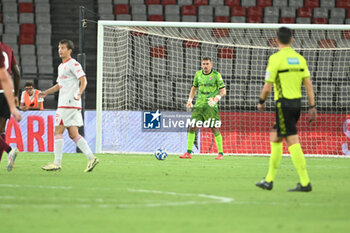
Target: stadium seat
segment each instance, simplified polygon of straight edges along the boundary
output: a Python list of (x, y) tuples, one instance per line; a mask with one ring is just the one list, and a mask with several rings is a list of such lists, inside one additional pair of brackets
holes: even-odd
[(285, 7), (281, 8), (281, 17), (290, 17), (295, 18), (296, 16), (296, 8), (294, 7)]
[(30, 55), (35, 56), (35, 50), (36, 52), (35, 45), (21, 45), (20, 48), (20, 54), (21, 56), (26, 55)]
[(281, 17), (280, 19), (280, 23), (290, 24), (294, 24), (295, 22), (295, 18), (293, 17)]
[(38, 45), (37, 43), (36, 52), (37, 50), (37, 55), (48, 55), (52, 56), (52, 48), (51, 44), (42, 44)]
[(327, 24), (328, 23), (328, 19), (326, 18), (313, 18), (312, 21), (313, 24)]
[(116, 15), (116, 20), (130, 21), (132, 18), (130, 14), (119, 14), (121, 15)]
[(263, 14), (263, 8), (259, 7), (249, 7), (248, 10), (248, 18), (251, 17), (259, 17), (261, 18)]
[(193, 1), (191, 0), (178, 0), (177, 3), (179, 6), (190, 5), (192, 5)]
[(256, 0), (241, 0), (241, 6), (245, 7), (248, 8), (246, 7), (251, 7), (256, 6)]
[(316, 18), (328, 18), (328, 9), (326, 8), (314, 8), (313, 11), (313, 17)]
[(268, 7), (272, 6), (272, 0), (257, 0), (257, 6), (261, 7), (265, 8), (263, 7)]
[(209, 0), (209, 5), (214, 6), (224, 6), (224, 0)]
[(314, 8), (318, 8), (319, 6), (319, 0), (304, 0), (304, 7)]
[(156, 5), (160, 4), (160, 0), (145, 0), (145, 5)]
[(213, 22), (214, 18), (213, 15), (198, 15), (198, 22)]
[(17, 3), (11, 2), (3, 2), (2, 5), (2, 11), (8, 13), (17, 13), (17, 7), (18, 9)]
[(304, 6), (304, 4), (302, 0), (289, 0), (289, 7), (300, 8)]
[(213, 7), (208, 5), (202, 5), (198, 6), (198, 13), (199, 17), (200, 15), (207, 16), (212, 16), (213, 14)]
[(185, 22), (197, 22), (197, 16), (195, 15), (185, 15), (183, 16), (182, 17), (182, 21)]
[[(3, 25), (4, 24), (0, 23), (0, 33), (2, 36), (3, 32)], [(0, 17), (1, 17), (1, 16), (0, 15)]]
[(336, 7), (339, 8), (346, 8), (346, 9), (350, 8), (350, 1), (346, 0), (337, 0), (336, 3)]
[(265, 7), (264, 10), (264, 16), (267, 17), (279, 17), (279, 8), (275, 7)]
[(132, 15), (146, 15), (146, 5), (131, 5), (131, 11)]
[(37, 58), (38, 67), (39, 66), (53, 66), (52, 60), (52, 56), (50, 55), (39, 55)]
[(37, 34), (51, 34), (52, 30), (51, 32), (51, 24), (36, 24), (36, 28)]
[(165, 14), (165, 21), (168, 21), (177, 22), (181, 21), (181, 19), (180, 15), (173, 15)]
[(41, 14), (36, 14), (35, 17), (35, 23), (45, 23), (50, 24), (51, 21), (50, 18), (51, 17), (49, 13), (39, 13)]
[(198, 7), (199, 6), (208, 5), (209, 1), (207, 0), (193, 0), (193, 5), (197, 6)]
[(213, 29), (213, 36), (216, 38), (228, 37), (229, 35), (229, 30), (224, 28), (215, 28), (217, 29)]
[(262, 23), (262, 17), (260, 16), (255, 15), (253, 16), (248, 16), (247, 21), (247, 23)]
[(350, 95), (347, 93), (350, 93), (350, 85), (346, 84), (345, 85), (341, 85), (339, 88), (339, 92), (337, 92), (336, 101), (336, 102), (338, 105), (339, 106), (347, 109), (350, 102)]
[(102, 20), (114, 20), (115, 19), (115, 15), (113, 14), (99, 14), (99, 19)]
[(129, 0), (113, 0), (113, 5), (120, 4), (129, 4)]
[(34, 11), (34, 7), (32, 3), (19, 3), (18, 8), (18, 12), (21, 13), (33, 13)]
[(19, 37), (19, 43), (20, 45), (25, 44), (34, 44), (34, 34), (30, 33), (21, 33)]
[(162, 0), (162, 3), (160, 3), (164, 6), (169, 5), (176, 5), (177, 4), (176, 0)]
[(131, 6), (136, 5), (144, 5), (144, 0), (129, 0), (130, 2), (130, 4)]
[(333, 18), (339, 18), (344, 19), (346, 15), (346, 12), (344, 8), (334, 8), (330, 10), (330, 17)]
[(246, 16), (246, 8), (241, 6), (235, 6), (231, 8), (231, 16)]
[(21, 65), (24, 66), (22, 65), (32, 66), (36, 66), (36, 59), (33, 59), (33, 56), (29, 55), (24, 55), (22, 56), (21, 57)]
[(20, 31), (20, 25), (16, 23), (7, 23), (5, 24), (4, 25), (5, 33), (14, 34), (15, 34), (19, 35)]
[(183, 16), (188, 15), (195, 15), (197, 14), (196, 9), (196, 7), (192, 5), (183, 5), (181, 11)]
[[(44, 65), (46, 66), (38, 66), (38, 70), (39, 74), (51, 74), (55, 73), (53, 72), (53, 68), (52, 66), (48, 66)], [(49, 87), (50, 87), (53, 85), (51, 84)]]
[(26, 65), (22, 64), (21, 67), (22, 73), (25, 74), (36, 74), (37, 72), (37, 66), (35, 65)]
[(233, 49), (232, 52), (232, 58), (221, 58), (219, 52), (218, 64), (217, 66), (219, 71), (222, 76), (232, 77), (233, 75), (234, 70), (233, 67)]
[(157, 5), (148, 5), (148, 15), (163, 15), (163, 6), (159, 4)]
[(245, 23), (246, 21), (246, 17), (244, 16), (232, 16), (231, 18), (231, 22), (234, 23)]
[(165, 13), (166, 18), (169, 15), (180, 15), (180, 7), (177, 5), (165, 5), (164, 7)]
[[(103, 3), (107, 3), (112, 4), (113, 0), (97, 0), (97, 2), (98, 4)], [(114, 5), (114, 4), (113, 3), (113, 5)]]
[(24, 33), (28, 33), (35, 34), (36, 32), (36, 28), (35, 24), (29, 24), (25, 23), (27, 24), (21, 24), (20, 27), (21, 34)]
[(279, 23), (279, 17), (275, 16), (266, 16), (263, 18), (263, 22), (266, 23)]
[(228, 6), (232, 7), (235, 6), (240, 6), (240, 0), (225, 0), (225, 5)]
[(344, 19), (340, 18), (330, 18), (328, 21), (329, 24), (344, 24)]
[[(136, 14), (134, 15), (133, 13), (132, 18), (132, 20), (135, 21), (147, 21), (147, 15), (145, 14)], [(118, 14), (117, 16), (119, 16)]]
[(129, 14), (129, 5), (127, 4), (116, 4), (114, 7), (114, 13), (115, 15), (124, 14)]
[(297, 12), (298, 17), (303, 18), (312, 18), (312, 8), (311, 8), (303, 7), (305, 8), (300, 8), (297, 10), (298, 14)]
[(12, 43), (16, 43), (16, 45), (18, 41), (17, 38), (17, 34), (13, 34), (7, 33), (5, 34), (3, 34), (2, 37), (2, 42), (6, 43), (7, 44)]
[(4, 24), (11, 23), (18, 23), (18, 16), (16, 12), (7, 12), (3, 11), (2, 17), (2, 21)]
[(310, 24), (311, 22), (311, 18), (298, 18), (300, 17), (296, 18), (296, 23), (299, 24)]
[(163, 15), (149, 15), (148, 20), (151, 21), (164, 21)]
[(41, 13), (50, 13), (50, 4), (48, 3), (39, 3), (41, 4), (36, 4), (35, 7), (35, 12), (36, 14)]
[(336, 43), (335, 40), (329, 39), (323, 39), (319, 41), (319, 44), (320, 48), (334, 48), (336, 47)]
[(335, 0), (320, 0), (320, 7), (329, 8), (334, 8), (335, 6)]
[(98, 14), (111, 14), (113, 13), (113, 9), (110, 4), (102, 3), (100, 4), (98, 4)]
[(218, 16), (230, 16), (230, 7), (226, 6), (216, 6), (214, 12), (216, 13), (213, 15)]
[[(286, 0), (273, 0), (273, 2), (272, 6), (277, 7), (287, 7), (288, 5), (288, 1)], [(299, 0), (301, 1), (303, 0)]]
[[(49, 3), (50, 0), (34, 0), (35, 2), (35, 4), (48, 3)], [(26, 1), (33, 2), (30, 0), (24, 0)], [(19, 2), (21, 1), (23, 0), (19, 0)]]
[(34, 14), (32, 13), (22, 13), (20, 14), (19, 15), (19, 23), (21, 24), (28, 23), (33, 24), (34, 22)]
[(214, 18), (214, 22), (230, 22), (230, 17), (228, 16), (215, 16)]
[(184, 55), (185, 59), (185, 68), (186, 72), (193, 74), (195, 74), (196, 71), (198, 71), (198, 67), (200, 66), (200, 56), (201, 58), (200, 52), (199, 43), (189, 43), (193, 45), (192, 47), (185, 47), (185, 51)]

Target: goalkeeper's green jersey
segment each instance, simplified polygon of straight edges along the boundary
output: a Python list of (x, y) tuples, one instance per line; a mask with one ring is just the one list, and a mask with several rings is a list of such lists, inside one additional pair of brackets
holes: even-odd
[(274, 99), (277, 100), (284, 98), (287, 99), (298, 99), (302, 97), (301, 89), (301, 85), (304, 79), (310, 78), (310, 74), (308, 68), (305, 58), (290, 47), (286, 47), (277, 52), (270, 56), (268, 63), (267, 70), (266, 68), (265, 82), (272, 83), (274, 84), (274, 93), (275, 91)]
[(225, 85), (222, 78), (220, 73), (214, 70), (213, 70), (208, 74), (204, 74), (202, 70), (200, 70), (196, 72), (193, 83), (193, 86), (198, 88), (198, 95), (195, 107), (203, 107), (208, 106), (208, 98), (213, 97), (214, 97), (219, 94), (219, 89), (223, 88), (226, 86)]

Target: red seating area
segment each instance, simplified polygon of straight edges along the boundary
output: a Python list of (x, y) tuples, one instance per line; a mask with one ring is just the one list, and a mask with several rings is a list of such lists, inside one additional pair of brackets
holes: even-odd
[[(324, 8), (319, 0), (303, 0), (303, 7), (295, 7), (291, 5), (281, 7), (280, 5), (274, 6), (274, 0), (256, 0), (256, 6), (244, 6), (240, 0), (224, 0), (219, 3), (217, 1), (203, 0), (194, 0), (184, 1), (185, 4), (180, 4), (180, 1), (174, 0), (144, 0), (143, 3), (146, 7), (145, 13), (148, 20), (152, 20), (163, 21), (168, 19), (171, 21), (185, 21), (190, 18), (182, 16), (196, 16), (189, 19), (194, 20), (200, 22), (202, 18), (198, 15), (200, 7), (205, 6), (213, 7), (212, 15), (208, 14), (208, 18), (203, 18), (206, 20), (211, 17), (213, 22), (236, 22), (235, 19), (239, 17), (239, 22), (256, 23), (262, 23), (266, 22), (271, 23), (269, 20), (272, 17), (278, 18), (273, 23), (298, 23), (297, 18), (310, 18), (310, 23), (321, 24), (326, 24), (330, 22), (328, 17), (315, 17), (314, 10)], [(334, 0), (335, 8), (343, 8), (346, 10), (346, 14), (345, 18), (337, 17), (337, 22), (350, 23), (350, 0)], [(130, 21), (139, 18), (132, 14), (131, 9), (133, 5), (121, 4), (116, 4), (114, 7), (114, 15), (129, 15)], [(162, 12), (157, 16), (152, 16), (152, 18), (147, 9), (155, 5), (162, 6), (163, 8)], [(171, 15), (174, 15), (178, 17), (166, 17), (165, 12), (165, 7), (171, 5), (178, 6), (179, 11), (170, 12)], [(268, 15), (265, 10), (267, 7), (272, 8), (277, 8), (278, 15)], [(284, 7), (291, 7), (288, 9), (292, 15), (296, 17), (286, 16), (281, 13)], [(20, 9), (26, 12), (30, 10), (30, 4), (21, 4)], [(228, 6), (228, 13), (220, 11), (220, 10)], [(328, 8), (329, 16), (332, 9)], [(140, 1), (138, 1), (138, 5), (140, 5)], [(159, 16), (163, 14), (163, 18)]]

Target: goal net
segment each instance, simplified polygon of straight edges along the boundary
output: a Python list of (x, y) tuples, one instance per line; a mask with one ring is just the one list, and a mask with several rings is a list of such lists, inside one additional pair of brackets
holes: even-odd
[[(220, 130), (223, 135), (224, 154), (269, 154), (269, 134), (274, 122), (274, 104), (272, 94), (266, 102), (266, 112), (257, 113), (256, 107), (264, 82), (265, 71), (269, 55), (278, 51), (275, 41), (276, 31), (281, 25), (265, 24), (187, 23), (156, 22), (99, 21), (98, 38), (97, 109), (96, 152), (109, 152), (150, 153), (161, 147), (172, 153), (181, 153), (187, 150), (187, 130), (176, 125), (170, 130), (168, 126), (188, 116), (185, 107), (192, 84), (195, 72), (201, 69), (201, 58), (210, 57), (213, 63), (213, 69), (221, 73), (227, 90), (227, 95), (219, 101), (220, 116), (222, 123)], [(303, 86), (302, 114), (298, 124), (298, 131), (305, 154), (316, 155), (343, 155), (349, 153), (350, 131), (350, 81), (349, 73), (350, 61), (350, 25), (294, 25), (286, 25), (293, 29), (293, 48), (306, 58), (314, 87), (318, 116), (315, 122), (308, 121), (306, 92)], [(196, 134), (194, 153), (217, 153), (215, 139), (210, 130), (202, 127)], [(285, 146), (284, 152), (289, 153)]]

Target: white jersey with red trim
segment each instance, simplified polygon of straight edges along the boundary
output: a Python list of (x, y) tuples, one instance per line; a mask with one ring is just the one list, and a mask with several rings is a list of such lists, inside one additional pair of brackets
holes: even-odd
[(74, 59), (70, 57), (68, 60), (60, 64), (58, 68), (58, 75), (57, 82), (59, 86), (58, 108), (70, 108), (81, 109), (81, 100), (75, 100), (74, 98), (79, 92), (79, 78), (86, 76), (82, 68), (81, 64)]

